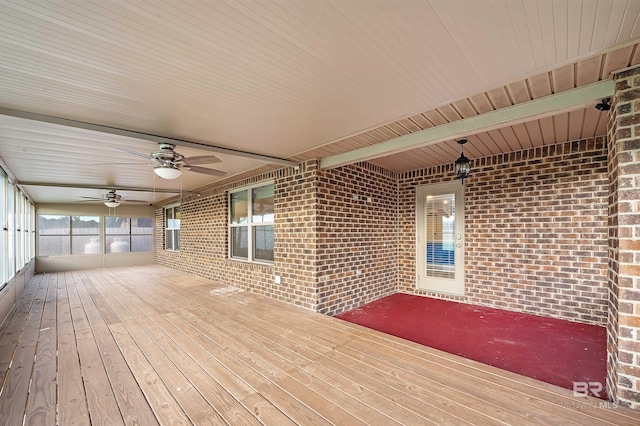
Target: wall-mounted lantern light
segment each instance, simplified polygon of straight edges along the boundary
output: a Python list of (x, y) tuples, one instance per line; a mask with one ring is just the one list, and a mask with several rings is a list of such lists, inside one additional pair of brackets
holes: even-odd
[(467, 139), (461, 139), (456, 142), (461, 145), (462, 151), (461, 155), (455, 162), (455, 174), (457, 178), (461, 179), (462, 184), (464, 184), (464, 179), (468, 177), (470, 173), (470, 161), (464, 154), (464, 144), (468, 142)]

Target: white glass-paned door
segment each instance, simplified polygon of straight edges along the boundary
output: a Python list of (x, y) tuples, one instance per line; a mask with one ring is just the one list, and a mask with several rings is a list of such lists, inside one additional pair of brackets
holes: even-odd
[(458, 181), (450, 183), (419, 187), (417, 191), (417, 287), (421, 289), (450, 294), (464, 295), (464, 199), (462, 185)]

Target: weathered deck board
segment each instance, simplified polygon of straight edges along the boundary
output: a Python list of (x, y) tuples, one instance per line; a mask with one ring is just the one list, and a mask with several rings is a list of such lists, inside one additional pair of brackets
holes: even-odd
[(53, 276), (48, 285), (38, 336), (34, 365), (25, 419), (25, 424), (55, 424), (56, 418), (57, 391), (56, 387), (57, 373), (56, 357), (57, 345), (57, 323), (56, 319), (57, 301), (57, 277)]
[(23, 424), (31, 382), (39, 330), (50, 277), (48, 276), (38, 281), (38, 287), (23, 326), (18, 341), (17, 345), (5, 377), (0, 398), (0, 417), (8, 424)]
[[(83, 284), (86, 291), (80, 298), (84, 308), (105, 367), (117, 403), (124, 420), (128, 424), (153, 425), (158, 423), (135, 379), (130, 373), (129, 368), (112, 335), (106, 321), (112, 320), (112, 324), (118, 322), (114, 313), (105, 308), (102, 296), (83, 279)], [(94, 300), (98, 301), (99, 308), (94, 304)]]
[(25, 289), (22, 296), (19, 298), (14, 308), (0, 328), (0, 389), (4, 381), (23, 329), (26, 323), (26, 319), (31, 309), (40, 281), (46, 276), (42, 275), (38, 275), (33, 278), (30, 284)]
[(57, 321), (58, 343), (57, 351), (58, 375), (58, 425), (80, 425), (89, 424), (90, 420), (82, 376), (74, 327), (71, 314), (70, 299), (70, 294), (76, 295), (75, 288), (68, 290), (67, 285), (67, 279), (71, 282), (70, 273), (65, 273), (58, 276), (57, 291), (58, 302), (57, 307)]
[(0, 329), (0, 363), (3, 385), (0, 395), (0, 419), (8, 424), (55, 424), (55, 413), (59, 424), (234, 424), (251, 425), (318, 424), (555, 424), (640, 425), (640, 413), (616, 407), (594, 398), (574, 398), (570, 391), (351, 324), (244, 292), (214, 293), (210, 291), (226, 286), (159, 266), (152, 266), (96, 270), (37, 275), (27, 284), (24, 294), (7, 322)]

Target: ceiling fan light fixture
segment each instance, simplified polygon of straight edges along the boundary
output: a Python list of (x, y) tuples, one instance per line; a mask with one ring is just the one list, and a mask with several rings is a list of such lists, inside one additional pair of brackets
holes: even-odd
[(164, 179), (175, 179), (181, 176), (182, 171), (174, 166), (170, 165), (166, 166), (162, 165), (163, 166), (156, 166), (154, 169), (155, 174)]
[(110, 208), (115, 208), (119, 206), (120, 204), (120, 202), (116, 200), (109, 200), (104, 202), (105, 205)]

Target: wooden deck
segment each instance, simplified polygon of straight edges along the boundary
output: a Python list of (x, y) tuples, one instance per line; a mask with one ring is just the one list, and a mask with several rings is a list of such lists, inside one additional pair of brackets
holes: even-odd
[(470, 361), (335, 319), (224, 286), (157, 265), (142, 267), (94, 270), (38, 275), (27, 285), (22, 300), (0, 330), (0, 422), (4, 425), (141, 424), (252, 424), (281, 425), (292, 424), (383, 425), (469, 424), (640, 425), (640, 414), (596, 399), (574, 398), (571, 391)]

